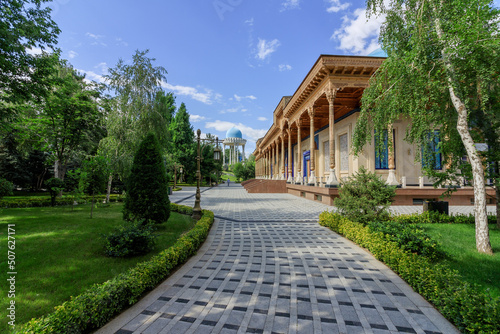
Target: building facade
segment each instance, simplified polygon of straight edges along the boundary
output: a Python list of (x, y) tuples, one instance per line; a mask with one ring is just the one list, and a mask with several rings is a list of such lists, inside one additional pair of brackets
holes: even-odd
[[(374, 138), (371, 143), (367, 144), (360, 155), (356, 157), (351, 152), (353, 131), (360, 112), (362, 95), (371, 77), (384, 61), (385, 57), (373, 57), (321, 55), (298, 88), (294, 95), (283, 97), (273, 113), (273, 124), (264, 137), (258, 140), (254, 154), (256, 158), (256, 179), (283, 181), (287, 183), (287, 192), (330, 204), (338, 194), (339, 181), (353, 175), (362, 166), (378, 175), (389, 184), (398, 186), (396, 204), (421, 204), (424, 199), (437, 199), (446, 189), (433, 189), (431, 180), (423, 175), (421, 164), (416, 162), (416, 146), (403, 140), (407, 128), (411, 121), (403, 119), (397, 121), (388, 128), (387, 136), (392, 136), (393, 149), (388, 148), (387, 143), (391, 140), (385, 140), (385, 148), (382, 152), (376, 153)], [(471, 188), (463, 187), (456, 194), (451, 204), (470, 205), (473, 193)], [(438, 156), (435, 168), (442, 169)]]

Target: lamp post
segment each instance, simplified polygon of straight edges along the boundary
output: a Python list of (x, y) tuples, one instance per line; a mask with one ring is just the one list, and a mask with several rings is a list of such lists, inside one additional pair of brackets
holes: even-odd
[[(202, 157), (200, 151), (200, 142), (203, 141), (209, 142), (213, 142), (213, 139), (209, 138), (203, 139), (200, 138), (201, 134), (201, 130), (199, 128), (197, 131), (197, 187), (195, 199), (195, 203), (193, 209), (193, 213), (192, 217), (198, 221), (202, 215), (202, 211), (200, 203), (201, 195), (200, 191), (201, 175), (200, 164)], [(214, 161), (220, 161), (220, 157), (221, 153), (218, 144), (218, 136), (216, 139), (216, 147), (214, 150)]]

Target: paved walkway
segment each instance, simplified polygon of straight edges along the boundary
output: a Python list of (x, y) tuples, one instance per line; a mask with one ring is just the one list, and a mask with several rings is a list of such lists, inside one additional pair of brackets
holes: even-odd
[[(319, 213), (332, 207), (286, 194), (248, 194), (240, 185), (222, 186), (205, 191), (202, 195), (202, 208), (213, 210), (217, 218), (207, 240), (198, 254), (156, 289), (135, 305), (97, 332), (122, 334), (137, 333), (420, 333), (425, 334), (458, 332), (438, 312), (389, 269), (353, 243), (317, 224)], [(190, 205), (194, 204), (193, 189), (185, 189), (184, 193), (175, 192), (170, 201)]]

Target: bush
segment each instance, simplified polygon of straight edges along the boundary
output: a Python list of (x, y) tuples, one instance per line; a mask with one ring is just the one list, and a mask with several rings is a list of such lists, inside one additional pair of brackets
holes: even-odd
[(105, 248), (105, 255), (111, 257), (129, 257), (146, 254), (154, 249), (155, 243), (154, 228), (151, 224), (144, 225), (143, 222), (134, 222), (125, 224), (118, 228), (115, 232), (105, 236), (106, 241)]
[(433, 264), (428, 258), (401, 249), (396, 242), (384, 239), (383, 233), (370, 231), (370, 228), (349, 220), (341, 215), (335, 213), (323, 212), (320, 216), (320, 224), (328, 227), (356, 243), (360, 246), (366, 248), (379, 260), (385, 263), (402, 278), (418, 293), (431, 303), (462, 332), (479, 333), (500, 333), (500, 298), (493, 299), (476, 285), (472, 285), (463, 281), (457, 272), (442, 264)]
[(123, 212), (125, 221), (143, 220), (160, 224), (167, 221), (170, 215), (170, 203), (168, 195), (168, 182), (159, 144), (154, 134), (149, 134), (141, 144), (134, 158), (130, 176), (127, 181), (127, 193)]
[[(391, 217), (393, 221), (403, 224), (475, 224), (475, 217), (473, 214), (465, 215), (448, 215), (437, 212), (430, 211), (426, 211), (422, 213), (404, 214)], [(496, 215), (488, 215), (488, 224), (496, 224)]]
[(51, 200), (51, 206), (55, 206), (56, 204), (56, 197), (64, 188), (64, 181), (58, 178), (49, 178), (45, 183), (49, 191)]
[(365, 224), (370, 221), (384, 220), (389, 217), (388, 208), (392, 202), (395, 195), (395, 187), (386, 185), (386, 183), (373, 173), (369, 172), (362, 166), (356, 174), (347, 181), (343, 182), (339, 192), (339, 197), (334, 200), (334, 205), (338, 208), (340, 213), (344, 215), (351, 220)]
[[(46, 197), (27, 197), (29, 198), (13, 199), (8, 198), (0, 200), (0, 208), (16, 208), (39, 207), (46, 207), (51, 206), (51, 199)], [(72, 205), (75, 201), (79, 204), (83, 204), (91, 201), (92, 197), (84, 195), (77, 199), (73, 196), (70, 197), (56, 198), (55, 205)], [(113, 194), (109, 197), (111, 202), (123, 202), (124, 197), (120, 195)], [(105, 195), (99, 195), (95, 196), (95, 200), (102, 202), (106, 198)]]
[(386, 240), (393, 241), (403, 250), (406, 250), (410, 252), (425, 256), (434, 262), (440, 259), (444, 258), (445, 254), (440, 245), (437, 241), (431, 239), (429, 235), (425, 233), (423, 229), (419, 225), (413, 224), (402, 224), (391, 221), (387, 221), (383, 222), (371, 222), (367, 224), (371, 232), (381, 232)]
[(1, 178), (0, 179), (0, 199), (4, 196), (12, 195), (13, 191), (13, 183), (10, 182), (5, 179)]
[(115, 316), (138, 301), (144, 293), (151, 290), (163, 281), (178, 265), (182, 264), (191, 256), (195, 254), (208, 235), (211, 226), (214, 220), (214, 213), (204, 210), (202, 217), (191, 230), (178, 239), (174, 245), (148, 260), (106, 282), (94, 285), (90, 289), (55, 308), (55, 312), (38, 319), (33, 319), (21, 328), (17, 333), (36, 334), (63, 333), (88, 333), (105, 325)]

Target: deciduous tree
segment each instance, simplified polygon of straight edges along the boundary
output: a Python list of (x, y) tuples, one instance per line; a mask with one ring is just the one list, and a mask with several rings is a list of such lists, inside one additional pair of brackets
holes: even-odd
[[(354, 140), (355, 150), (358, 154), (369, 139), (373, 129), (381, 136), (388, 125), (402, 118), (410, 118), (412, 122), (406, 134), (406, 139), (423, 147), (426, 157), (425, 147), (435, 130), (439, 131), (440, 144), (438, 148), (444, 158), (444, 165), (450, 165), (451, 159), (461, 159), (456, 144), (460, 144), (466, 152), (473, 176), (475, 213), (476, 217), (476, 243), (478, 251), (491, 254), (486, 209), (485, 175), (482, 161), (475, 146), (469, 117), (473, 108), (486, 110), (495, 93), (491, 88), (497, 86), (500, 69), (499, 16), (491, 0), (367, 0), (368, 11), (372, 15), (385, 14), (386, 20), (381, 30), (380, 43), (389, 56), (371, 81), (363, 96), (361, 114), (356, 128)], [(428, 164), (425, 170), (429, 171), (433, 168)]]

